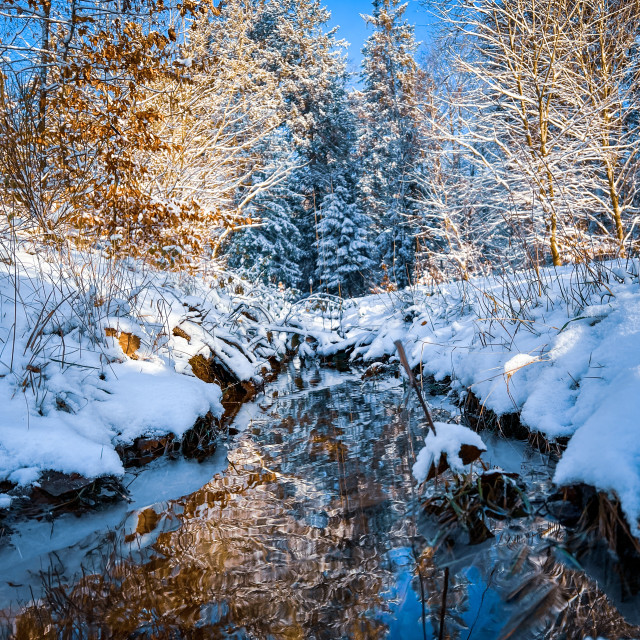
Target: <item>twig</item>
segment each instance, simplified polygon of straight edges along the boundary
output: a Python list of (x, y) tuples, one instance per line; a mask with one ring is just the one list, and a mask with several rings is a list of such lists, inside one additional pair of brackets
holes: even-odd
[(440, 614), (439, 640), (444, 640), (445, 622), (447, 604), (447, 597), (449, 581), (449, 567), (447, 566), (444, 571), (444, 585), (442, 598), (442, 602)]
[(401, 341), (397, 339), (394, 344), (397, 350), (401, 362), (407, 374), (410, 383), (415, 390), (426, 417), (429, 426), (436, 436), (436, 431), (434, 423), (426, 402), (425, 402), (417, 382), (409, 365), (404, 348)]
[(75, 366), (83, 368), (98, 370), (102, 369), (99, 367), (87, 365), (79, 363), (70, 362), (59, 359), (54, 358), (50, 358), (51, 361), (55, 362), (60, 363), (66, 366)]

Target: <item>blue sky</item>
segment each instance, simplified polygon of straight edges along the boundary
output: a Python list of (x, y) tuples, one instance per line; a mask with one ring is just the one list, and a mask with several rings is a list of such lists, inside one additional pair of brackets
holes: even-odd
[[(372, 3), (368, 0), (324, 0), (323, 4), (332, 12), (331, 26), (341, 26), (337, 36), (352, 43), (348, 51), (351, 64), (350, 69), (355, 70), (361, 58), (360, 51), (365, 40), (371, 32), (371, 27), (367, 28), (359, 14), (370, 14), (372, 10)], [(429, 36), (428, 23), (433, 19), (420, 4), (418, 0), (409, 0), (405, 16), (408, 21), (416, 25), (416, 40), (425, 42)]]

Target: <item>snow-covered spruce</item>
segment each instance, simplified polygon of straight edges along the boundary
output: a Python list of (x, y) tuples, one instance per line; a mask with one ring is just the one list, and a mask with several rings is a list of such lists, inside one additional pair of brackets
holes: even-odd
[(382, 279), (405, 286), (414, 279), (416, 241), (406, 221), (419, 213), (417, 203), (422, 197), (419, 176), (425, 165), (420, 160), (422, 149), (429, 146), (420, 139), (423, 114), (417, 102), (415, 88), (420, 83), (418, 67), (414, 58), (418, 46), (414, 36), (415, 29), (406, 19), (407, 4), (393, 2), (389, 3), (374, 3), (372, 14), (364, 17), (373, 30), (363, 46), (361, 107), (364, 117), (360, 118), (359, 145), (363, 152), (359, 184), (362, 200), (361, 207), (373, 221), (375, 255), (378, 265), (384, 264)]

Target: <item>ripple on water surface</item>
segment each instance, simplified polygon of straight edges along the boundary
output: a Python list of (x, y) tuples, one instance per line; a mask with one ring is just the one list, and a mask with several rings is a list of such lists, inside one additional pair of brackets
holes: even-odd
[[(445, 616), (446, 638), (497, 638), (513, 629), (542, 638), (567, 610), (570, 593), (580, 591), (586, 602), (599, 602), (609, 619), (623, 626), (612, 606), (582, 574), (562, 567), (539, 543), (552, 530), (542, 518), (523, 524), (502, 523), (494, 539), (476, 548), (462, 544), (434, 553), (428, 541), (437, 539), (438, 527), (421, 515), (410, 468), (426, 432), (415, 413), (403, 408), (403, 389), (397, 381), (364, 384), (353, 377), (292, 369), (279, 380), (278, 398), (261, 398), (237, 418), (247, 426), (229, 445), (228, 466), (198, 489), (179, 499), (145, 505), (130, 513), (111, 535), (100, 535), (78, 553), (82, 558), (84, 577), (49, 575), (45, 599), (21, 612), (12, 623), (22, 638), (57, 637), (37, 635), (44, 629), (70, 630), (70, 637), (129, 638), (364, 638), (425, 639), (439, 636), (446, 566), (449, 570)], [(548, 461), (519, 444), (496, 440), (490, 448), (490, 461), (524, 474), (533, 494), (549, 481)], [(577, 609), (563, 623), (564, 631), (581, 628)]]

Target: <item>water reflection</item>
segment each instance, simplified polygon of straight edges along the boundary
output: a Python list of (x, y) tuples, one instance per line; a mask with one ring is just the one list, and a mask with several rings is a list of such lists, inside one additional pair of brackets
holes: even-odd
[[(435, 539), (434, 523), (420, 516), (410, 465), (425, 433), (414, 415), (401, 408), (402, 388), (348, 380), (337, 386), (323, 388), (317, 370), (302, 378), (294, 371), (274, 402), (262, 401), (263, 410), (230, 447), (228, 470), (184, 498), (132, 513), (123, 530), (85, 559), (84, 576), (70, 584), (49, 574), (47, 595), (38, 606), (23, 611), (4, 632), (17, 638), (154, 638), (375, 639), (390, 638), (408, 640), (437, 637), (444, 618), (443, 638), (495, 638), (507, 633), (545, 634), (559, 624), (564, 637), (574, 637), (566, 629), (583, 629), (579, 607), (594, 603), (623, 629), (612, 606), (581, 573), (566, 570), (555, 561), (551, 547), (542, 552), (538, 545), (543, 536), (519, 539), (517, 524), (505, 523), (497, 538), (479, 548), (442, 544), (437, 552), (428, 541)], [(449, 567), (446, 600), (443, 604), (445, 565)]]

